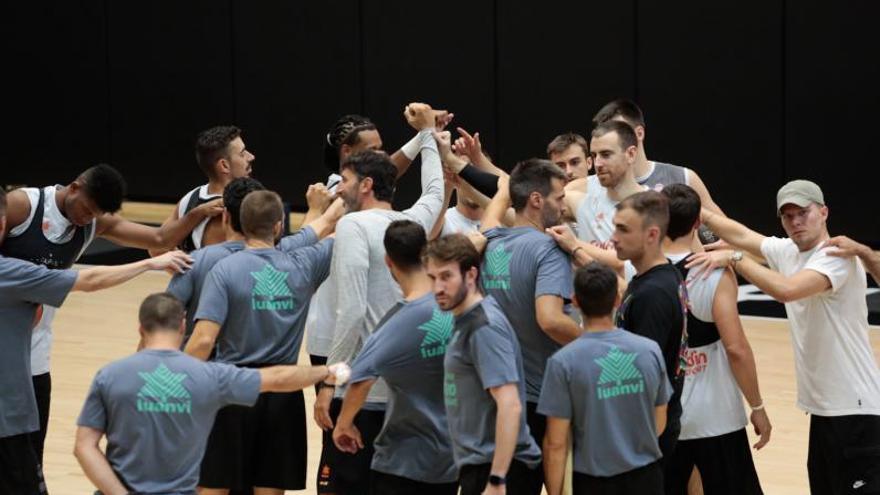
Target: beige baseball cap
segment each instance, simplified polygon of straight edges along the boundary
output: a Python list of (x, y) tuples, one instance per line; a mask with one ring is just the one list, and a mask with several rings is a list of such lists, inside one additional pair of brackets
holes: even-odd
[(787, 204), (794, 204), (800, 207), (806, 207), (813, 203), (821, 205), (825, 204), (823, 192), (818, 185), (811, 181), (805, 180), (793, 180), (784, 185), (777, 193), (777, 215), (781, 214), (781, 208)]

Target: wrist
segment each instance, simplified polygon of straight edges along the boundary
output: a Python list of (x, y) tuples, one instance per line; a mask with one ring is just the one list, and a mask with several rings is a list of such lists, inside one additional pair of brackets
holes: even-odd
[(750, 407), (753, 412), (760, 411), (764, 410), (765, 408), (763, 401), (759, 401), (758, 405), (751, 405), (750, 403)]
[(422, 136), (423, 136), (422, 131), (419, 131), (412, 139), (403, 145), (400, 149), (403, 154), (411, 161), (417, 156), (421, 148)]
[(488, 484), (495, 487), (504, 486), (506, 483), (506, 473), (502, 474), (494, 473), (490, 473), (488, 480)]
[(565, 249), (569, 252), (572, 258), (572, 259), (576, 259), (578, 251), (580, 250), (584, 250), (584, 247), (580, 245), (576, 245), (572, 250), (569, 246), (568, 248), (563, 248)]

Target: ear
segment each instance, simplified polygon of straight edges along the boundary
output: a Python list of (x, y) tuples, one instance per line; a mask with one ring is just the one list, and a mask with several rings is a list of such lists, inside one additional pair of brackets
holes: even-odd
[(179, 325), (178, 331), (178, 335), (182, 338), (185, 333), (185, 329), (186, 325), (185, 322), (185, 318), (182, 318)]
[(220, 158), (216, 163), (215, 168), (219, 174), (229, 174), (231, 170), (230, 164), (226, 158)]
[(529, 204), (533, 207), (537, 209), (541, 209), (543, 205), (543, 197), (540, 193), (536, 191), (532, 191), (529, 195)]
[(829, 210), (827, 206), (823, 205), (819, 209), (821, 215), (824, 220), (827, 220), (829, 216)]
[(478, 277), (479, 271), (477, 267), (472, 267), (465, 273), (466, 279), (464, 280), (468, 283), (473, 283), (476, 287), (476, 282)]
[(632, 163), (634, 162), (636, 157), (637, 153), (638, 150), (636, 146), (629, 146), (625, 151), (625, 155), (626, 155), (629, 162)]
[(636, 126), (635, 126), (634, 130), (638, 140), (640, 144), (644, 141), (645, 137), (645, 130), (644, 126), (640, 125)]
[(360, 184), (361, 192), (366, 194), (367, 193), (371, 192), (373, 189), (373, 179), (370, 177), (366, 177), (360, 181)]
[(587, 170), (588, 174), (593, 168), (593, 160), (591, 155), (587, 155), (586, 158)]

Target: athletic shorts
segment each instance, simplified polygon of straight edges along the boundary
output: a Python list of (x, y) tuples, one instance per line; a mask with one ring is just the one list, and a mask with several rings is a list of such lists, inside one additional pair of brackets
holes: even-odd
[(254, 407), (238, 406), (228, 406), (218, 411), (207, 445), (201, 468), (199, 487), (214, 488), (247, 489), (254, 486), (295, 490), (303, 490), (306, 484), (307, 450), (306, 420), (303, 393), (299, 391), (280, 393), (261, 393)]
[[(542, 485), (539, 476), (540, 467), (530, 468), (520, 461), (514, 459), (511, 464), (506, 477), (506, 495), (536, 495), (541, 493)], [(466, 465), (461, 467), (459, 475), (460, 495), (481, 495), (486, 487), (491, 470), (491, 463), (476, 465)]]
[(687, 487), (689, 479), (695, 466), (699, 469), (704, 493), (708, 495), (759, 495), (763, 494), (753, 460), (748, 438), (745, 428), (727, 434), (706, 438), (686, 440), (679, 440), (673, 455), (666, 462), (665, 481), (666, 495), (688, 495)]
[(808, 460), (808, 471), (811, 491), (812, 495), (835, 494), (872, 495), (880, 494), (880, 416), (870, 415), (854, 415), (830, 417), (811, 415)]
[[(385, 411), (371, 411), (362, 409), (355, 417), (353, 422), (360, 432), (365, 447), (354, 454), (343, 452), (337, 449), (332, 439), (332, 431), (323, 431), (323, 447), (318, 471), (317, 484), (317, 492), (341, 495), (357, 495), (369, 493), (371, 482), (371, 464), (374, 452), (374, 441), (383, 427)], [(335, 424), (341, 410), (342, 400), (334, 397), (330, 405), (330, 416)]]
[(0, 438), (0, 494), (33, 495), (43, 495), (47, 494), (41, 467), (33, 447), (32, 434), (28, 433)]
[(31, 438), (38, 461), (42, 466), (44, 448), (48, 425), (51, 397), (51, 376), (49, 372), (41, 375), (32, 376), (32, 379), (39, 416), (40, 430), (36, 432), (31, 433)]
[(458, 492), (458, 482), (446, 483), (428, 483), (386, 473), (375, 471), (371, 471), (370, 495), (456, 495)]
[[(526, 402), (526, 420), (530, 433), (540, 450), (543, 450), (543, 440), (546, 430), (546, 416), (542, 415), (537, 412), (537, 404), (532, 402)], [(543, 458), (541, 462), (536, 469), (537, 473), (535, 474), (537, 481), (543, 486), (544, 480)], [(540, 489), (536, 493), (540, 494)]]
[(573, 495), (627, 495), (631, 494), (648, 495), (664, 495), (663, 476), (663, 470), (659, 461), (657, 461), (648, 465), (610, 477), (596, 477), (574, 471), (573, 478)]

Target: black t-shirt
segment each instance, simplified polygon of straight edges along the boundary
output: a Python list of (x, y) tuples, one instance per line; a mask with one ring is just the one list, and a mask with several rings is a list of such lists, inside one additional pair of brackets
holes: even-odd
[(632, 279), (624, 295), (623, 301), (617, 313), (617, 325), (631, 332), (651, 339), (658, 343), (664, 357), (668, 375), (674, 390), (673, 396), (669, 404), (669, 419), (677, 419), (680, 415), (680, 399), (683, 382), (683, 371), (680, 365), (680, 359), (686, 348), (687, 337), (686, 328), (686, 286), (678, 271), (672, 263), (667, 263), (652, 268)]

